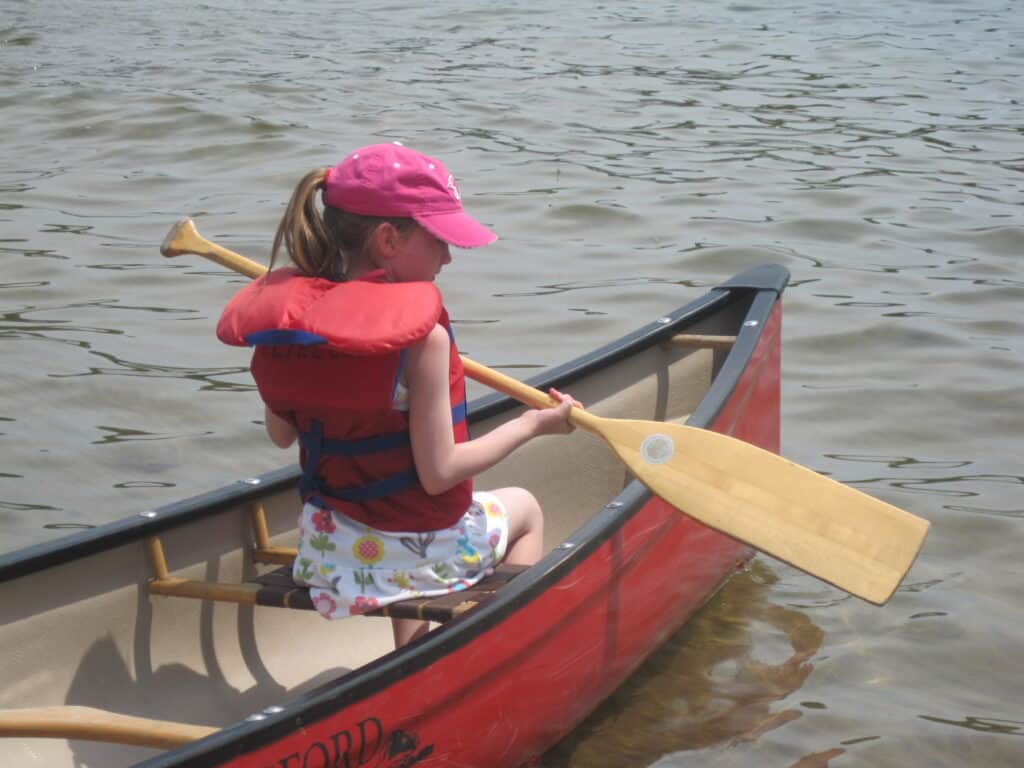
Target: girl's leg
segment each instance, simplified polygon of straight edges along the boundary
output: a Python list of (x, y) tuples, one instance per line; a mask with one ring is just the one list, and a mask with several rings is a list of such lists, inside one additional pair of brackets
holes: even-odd
[(412, 619), (392, 619), (393, 634), (396, 648), (400, 648), (406, 644), (417, 639), (427, 632), (430, 622)]
[(543, 515), (539, 502), (529, 491), (515, 486), (491, 491), (504, 504), (509, 516), (509, 547), (504, 561), (510, 564), (531, 565), (539, 560), (543, 553), (544, 539), (544, 524)]

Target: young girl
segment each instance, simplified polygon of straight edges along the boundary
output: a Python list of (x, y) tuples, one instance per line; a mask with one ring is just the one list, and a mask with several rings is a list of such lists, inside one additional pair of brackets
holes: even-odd
[[(292, 570), (296, 581), (308, 585), (316, 608), (328, 619), (359, 614), (397, 600), (448, 593), (475, 584), (500, 561), (532, 565), (543, 552), (543, 517), (537, 500), (522, 487), (472, 493), (472, 479), (536, 435), (569, 433), (568, 413), (574, 399), (552, 390), (559, 407), (526, 412), (478, 439), (467, 440), (464, 373), (434, 278), (451, 260), (449, 245), (470, 249), (493, 242), (497, 236), (465, 213), (453, 178), (440, 162), (394, 143), (359, 148), (333, 168), (311, 171), (297, 185), (275, 237), (271, 267), (283, 242), (295, 267), (273, 270), (241, 291), (227, 306), (218, 326), (218, 338), (230, 344), (256, 346), (251, 369), (265, 404), (266, 429), (273, 443), (286, 449), (298, 439), (303, 470), (299, 552)], [(394, 620), (395, 645), (402, 646), (427, 631), (426, 621)]]

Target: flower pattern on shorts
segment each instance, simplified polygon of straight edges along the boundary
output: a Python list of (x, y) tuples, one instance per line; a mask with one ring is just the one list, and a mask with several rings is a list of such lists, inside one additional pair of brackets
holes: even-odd
[(396, 601), (419, 597), (433, 597), (465, 589), (489, 573), (505, 554), (508, 538), (507, 514), (497, 497), (484, 492), (477, 493), (463, 516), (449, 528), (423, 532), (398, 532), (378, 530), (311, 502), (304, 505), (299, 517), (298, 555), (293, 563), (293, 576), (297, 582), (308, 586), (314, 606), (321, 615), (331, 619), (362, 614)]
[(334, 533), (336, 530), (336, 526), (333, 520), (333, 515), (329, 509), (322, 509), (310, 516), (315, 529), (319, 533)]
[(350, 615), (356, 615), (365, 613), (373, 610), (378, 607), (378, 602), (376, 598), (370, 597), (366, 597), (361, 595), (356, 597), (354, 603), (349, 609)]
[(328, 617), (332, 616), (337, 609), (337, 604), (331, 597), (321, 590), (313, 599), (314, 606), (318, 612)]
[(385, 555), (385, 549), (383, 541), (377, 536), (368, 533), (358, 538), (352, 545), (352, 552), (355, 558), (365, 565), (374, 565), (382, 560)]

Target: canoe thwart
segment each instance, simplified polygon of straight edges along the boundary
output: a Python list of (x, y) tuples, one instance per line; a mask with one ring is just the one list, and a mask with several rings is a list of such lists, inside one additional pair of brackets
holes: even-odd
[(284, 565), (290, 565), (297, 555), (297, 548), (281, 547), (271, 544), (265, 512), (262, 504), (257, 502), (250, 506), (250, 517), (255, 541), (252, 551), (252, 559), (253, 563)]
[(253, 563), (283, 565), (290, 566), (297, 556), (297, 548), (271, 546), (261, 547), (257, 545), (252, 550), (251, 556)]
[(729, 350), (735, 343), (737, 337), (726, 335), (684, 334), (678, 334), (668, 339), (665, 343), (672, 347), (721, 350)]

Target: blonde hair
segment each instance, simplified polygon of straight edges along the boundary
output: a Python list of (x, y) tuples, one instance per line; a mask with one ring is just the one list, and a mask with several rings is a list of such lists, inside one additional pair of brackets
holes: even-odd
[(323, 189), (328, 169), (316, 169), (306, 174), (295, 187), (275, 235), (270, 264), (272, 270), (282, 243), (298, 270), (308, 276), (321, 277), (337, 282), (345, 281), (353, 264), (366, 256), (371, 236), (381, 223), (389, 223), (401, 232), (406, 233), (417, 225), (411, 218), (384, 218), (354, 214), (337, 208), (325, 207), (321, 215), (317, 194)]

